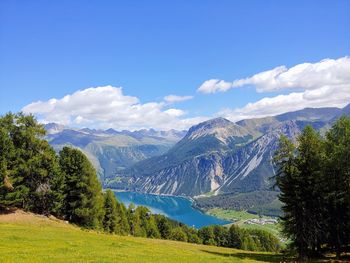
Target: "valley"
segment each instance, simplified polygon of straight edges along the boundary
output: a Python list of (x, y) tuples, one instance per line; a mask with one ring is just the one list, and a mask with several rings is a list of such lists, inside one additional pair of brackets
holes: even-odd
[(81, 149), (95, 166), (104, 188), (110, 188), (118, 190), (167, 195), (186, 196), (195, 198), (194, 206), (204, 211), (217, 208), (240, 211), (247, 211), (251, 214), (257, 214), (276, 217), (280, 215), (280, 209), (281, 205), (277, 199), (278, 189), (272, 190), (274, 172), (272, 158), (281, 133), (294, 141), (305, 125), (310, 125), (323, 134), (339, 116), (350, 114), (350, 104), (342, 109), (338, 108), (308, 108), (294, 112), (285, 113), (280, 115), (255, 119), (247, 119), (234, 123), (223, 118), (212, 119), (191, 127), (188, 131), (160, 131), (150, 130), (128, 131), (79, 129), (71, 129), (58, 124), (50, 124), (46, 126), (49, 142), (57, 151), (65, 145), (70, 145)]

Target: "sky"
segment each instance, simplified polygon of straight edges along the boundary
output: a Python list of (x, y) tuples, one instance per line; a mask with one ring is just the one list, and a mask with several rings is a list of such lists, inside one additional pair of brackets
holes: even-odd
[(129, 129), (151, 128), (162, 129), (185, 129), (201, 121), (220, 116), (235, 121), (245, 118), (262, 117), (309, 107), (344, 106), (350, 102), (350, 1), (344, 0), (315, 1), (221, 0), (131, 1), (63, 0), (57, 1), (35, 0), (28, 1), (2, 0), (0, 4), (0, 113), (23, 111), (34, 114), (40, 122), (55, 122), (74, 127)]

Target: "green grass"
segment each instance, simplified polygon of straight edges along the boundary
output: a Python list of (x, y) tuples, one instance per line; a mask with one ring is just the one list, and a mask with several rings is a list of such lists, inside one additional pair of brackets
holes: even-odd
[[(269, 232), (280, 238), (282, 237), (280, 230), (280, 225), (278, 224), (272, 225), (268, 224), (264, 225), (252, 224), (253, 225), (244, 224), (244, 221), (250, 219), (259, 218), (259, 216), (258, 215), (249, 213), (245, 211), (227, 210), (219, 208), (215, 208), (207, 211), (208, 214), (224, 219), (234, 221), (236, 222), (236, 224), (243, 228), (248, 229), (255, 229), (264, 230)], [(268, 218), (270, 217), (263, 216), (263, 218)]]
[(224, 219), (234, 221), (238, 220), (238, 221), (250, 219), (259, 218), (259, 216), (254, 214), (251, 214), (245, 211), (229, 210), (218, 208), (215, 208), (208, 210), (207, 213), (214, 216)]
[(56, 222), (34, 222), (0, 222), (0, 261), (3, 262), (156, 262), (229, 262), (279, 262), (282, 256), (269, 253), (256, 253), (239, 250), (200, 245), (171, 241), (119, 236), (99, 233), (91, 231), (85, 231), (67, 224)]

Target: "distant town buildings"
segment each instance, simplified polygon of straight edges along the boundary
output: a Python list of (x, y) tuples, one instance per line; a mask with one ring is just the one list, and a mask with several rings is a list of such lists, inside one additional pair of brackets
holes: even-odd
[(276, 224), (279, 222), (275, 219), (268, 219), (261, 218), (257, 219), (249, 219), (244, 221), (243, 223), (246, 224), (256, 224), (261, 225), (272, 224)]

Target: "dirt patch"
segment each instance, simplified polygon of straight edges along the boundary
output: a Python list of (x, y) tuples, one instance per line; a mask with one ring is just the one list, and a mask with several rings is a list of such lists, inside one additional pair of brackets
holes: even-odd
[(0, 214), (0, 223), (15, 223), (36, 224), (56, 224), (58, 223), (64, 225), (68, 225), (68, 222), (61, 220), (60, 220), (55, 217), (51, 215), (49, 217), (42, 215), (40, 215), (18, 209), (11, 209), (9, 210), (1, 211)]

